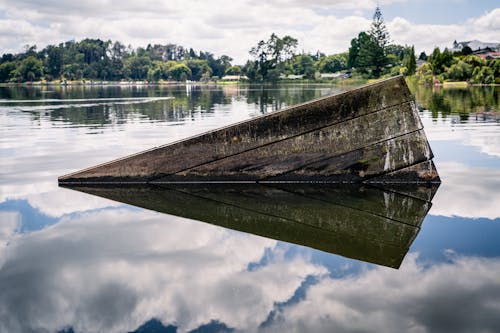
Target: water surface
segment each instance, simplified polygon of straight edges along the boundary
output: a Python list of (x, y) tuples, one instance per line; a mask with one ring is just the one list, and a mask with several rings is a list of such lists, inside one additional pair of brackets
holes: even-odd
[[(338, 201), (347, 196), (332, 196), (336, 214), (342, 217), (321, 244), (314, 229), (295, 228), (279, 233), (282, 219), (301, 221), (331, 216), (307, 189), (293, 195), (283, 189), (247, 192), (223, 189), (215, 204), (169, 197), (170, 206), (161, 213), (143, 208), (155, 203), (154, 198), (165, 198), (164, 190), (148, 198), (146, 193), (116, 201), (57, 186), (57, 176), (308, 100), (344, 90), (330, 85), (282, 85), (273, 87), (249, 86), (99, 87), (0, 88), (0, 332), (128, 332), (253, 331), (442, 332), (500, 331), (500, 146), (500, 88), (434, 89), (412, 85), (442, 181), (430, 205), (419, 199), (410, 211), (407, 198), (395, 199), (388, 193), (375, 191), (372, 199), (366, 201), (368, 190), (355, 190), (350, 201)], [(409, 217), (417, 217), (410, 229), (386, 229), (394, 227), (393, 219), (407, 223)], [(366, 218), (366, 212), (391, 219), (388, 223)], [(313, 239), (307, 244), (298, 242), (310, 230)], [(234, 227), (246, 223), (264, 223), (247, 229)], [(208, 195), (197, 190), (195, 198)]]

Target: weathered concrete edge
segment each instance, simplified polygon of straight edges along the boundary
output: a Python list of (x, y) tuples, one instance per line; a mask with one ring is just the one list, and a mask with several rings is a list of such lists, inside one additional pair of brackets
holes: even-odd
[[(58, 177), (58, 182), (71, 183), (75, 181), (67, 181), (64, 179), (72, 179), (72, 176), (76, 176), (92, 170), (106, 166), (112, 165), (116, 163), (125, 161), (132, 158), (184, 142), (205, 136), (237, 126), (267, 118), (273, 117), (277, 117), (294, 109), (299, 109), (305, 106), (333, 98), (339, 98), (343, 95), (351, 94), (364, 89), (371, 88), (384, 85), (388, 81), (404, 80), (403, 75), (397, 76), (381, 80), (354, 88), (346, 91), (322, 97), (291, 106), (275, 112), (255, 117), (242, 121), (234, 123), (205, 132), (186, 138), (174, 141), (170, 143), (158, 146), (106, 162), (86, 168)], [(371, 114), (385, 109), (409, 102), (414, 102), (413, 98), (409, 98), (401, 101), (399, 103), (392, 105), (388, 105), (381, 109), (372, 110)], [(150, 181), (144, 180), (139, 181), (132, 181), (132, 183), (147, 183)], [(306, 132), (318, 130), (325, 126), (312, 129)], [(355, 117), (338, 122), (337, 123), (357, 118)], [(299, 133), (294, 136), (301, 135), (304, 133)], [(88, 183), (95, 183), (94, 180)], [(118, 183), (121, 181), (112, 181)], [(123, 183), (131, 183), (126, 181)], [(366, 115), (361, 115), (361, 117)]]
[[(320, 132), (332, 132), (334, 129), (347, 123), (353, 123), (358, 120), (356, 119), (368, 117), (386, 112), (394, 113), (395, 109), (404, 105), (408, 105), (409, 109), (403, 111), (409, 113), (404, 116), (407, 117), (412, 117), (415, 122), (415, 126), (410, 128), (410, 131), (399, 131), (386, 136), (382, 139), (370, 141), (366, 139), (367, 143), (356, 145), (351, 149), (344, 151), (337, 151), (332, 155), (318, 159), (309, 160), (307, 163), (298, 167), (290, 169), (289, 171), (300, 168), (305, 165), (314, 163), (324, 159), (329, 159), (336, 156), (340, 156), (349, 152), (349, 151), (362, 149), (371, 146), (405, 135), (412, 132), (416, 132), (423, 129), (423, 125), (420, 118), (416, 112), (412, 101), (408, 101), (395, 106), (389, 107), (369, 114), (360, 116), (338, 123), (331, 125), (313, 129), (287, 138), (278, 140), (259, 146), (255, 148), (249, 149), (214, 160), (208, 161), (180, 171), (172, 174), (159, 175), (149, 179), (150, 182), (167, 180), (165, 178), (178, 176), (183, 173), (191, 170), (195, 170), (201, 167), (214, 164), (226, 160), (230, 160), (236, 157), (245, 155), (253, 151), (256, 151), (283, 144), (301, 137)], [(283, 173), (261, 177), (260, 180), (268, 180), (273, 177), (278, 176)], [(351, 127), (349, 124), (347, 127)]]

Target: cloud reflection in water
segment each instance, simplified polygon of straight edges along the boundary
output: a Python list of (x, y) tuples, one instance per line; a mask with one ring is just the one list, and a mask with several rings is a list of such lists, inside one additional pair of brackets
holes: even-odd
[(189, 331), (214, 320), (241, 331), (357, 331), (413, 332), (440, 331), (453, 327), (455, 331), (497, 331), (500, 327), (498, 316), (500, 293), (500, 260), (458, 256), (450, 252), (448, 261), (430, 266), (417, 261), (418, 253), (408, 256), (399, 270), (370, 266), (357, 271), (349, 271), (337, 278), (332, 278), (325, 266), (311, 260), (312, 250), (297, 251), (291, 255), (287, 250), (288, 245), (264, 238), (158, 213), (133, 210), (124, 207), (105, 209), (64, 217), (56, 224), (39, 231), (26, 234), (7, 233), (9, 245), (2, 254), (3, 266), (0, 270), (0, 331), (13, 332), (20, 331), (53, 332), (72, 326), (75, 332), (130, 332), (152, 318), (159, 318), (165, 325), (174, 324), (180, 332)]

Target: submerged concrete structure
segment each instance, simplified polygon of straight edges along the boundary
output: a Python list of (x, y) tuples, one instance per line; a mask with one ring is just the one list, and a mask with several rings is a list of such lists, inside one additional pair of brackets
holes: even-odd
[(420, 230), (422, 222), (431, 206), (431, 200), (439, 185), (431, 184), (392, 185), (379, 188), (370, 185), (348, 184), (275, 184), (158, 184), (123, 185), (117, 184), (71, 185), (71, 189), (148, 209), (282, 241), (301, 245), (350, 258), (394, 268), (398, 268)]
[(180, 183), (203, 182), (257, 182), (262, 183), (287, 182), (362, 183), (439, 183), (439, 178), (432, 160), (433, 156), (426, 137), (412, 96), (402, 75), (354, 89), (349, 91), (318, 99), (219, 129), (60, 177), (58, 182), (68, 184), (117, 183)]

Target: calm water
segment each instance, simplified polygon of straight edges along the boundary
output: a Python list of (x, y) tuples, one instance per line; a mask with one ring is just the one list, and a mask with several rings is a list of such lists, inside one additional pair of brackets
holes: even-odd
[[(303, 189), (300, 201), (287, 190), (262, 190), (221, 189), (216, 200), (253, 199), (238, 212), (202, 201), (148, 191), (128, 192), (118, 198), (134, 206), (57, 186), (58, 176), (90, 166), (341, 90), (331, 86), (288, 85), (275, 87), (138, 87), (0, 88), (0, 332), (222, 332), (233, 331), (352, 332), (500, 332), (500, 117), (491, 111), (500, 111), (500, 88), (434, 89), (412, 86), (443, 183), (429, 205), (420, 199), (413, 207), (406, 198), (399, 201), (385, 192), (369, 197), (367, 189), (334, 193)], [(292, 244), (308, 237), (307, 230), (292, 229), (286, 234), (277, 222), (260, 218), (264, 209), (266, 215), (293, 214), (293, 218), (337, 216), (344, 221), (319, 246), (318, 235), (303, 244), (325, 250)], [(416, 219), (416, 226), (396, 240), (384, 221), (373, 229), (354, 213), (361, 205), (363, 213), (380, 206), (394, 218)], [(305, 195), (337, 199), (335, 211), (323, 211), (323, 205), (311, 205)], [(259, 215), (252, 226), (237, 229), (250, 213)], [(154, 207), (159, 199), (168, 204), (159, 209), (171, 215), (135, 207)], [(195, 188), (197, 198), (207, 194)]]

